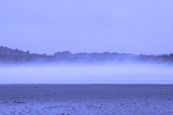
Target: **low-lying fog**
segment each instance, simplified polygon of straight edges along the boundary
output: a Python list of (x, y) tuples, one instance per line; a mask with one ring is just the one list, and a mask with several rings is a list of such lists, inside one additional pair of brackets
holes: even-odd
[(0, 84), (5, 84), (36, 83), (56, 84), (63, 83), (67, 84), (72, 83), (105, 83), (103, 84), (110, 83), (123, 83), (127, 84), (132, 83), (139, 83), (168, 84), (172, 84), (173, 82), (173, 66), (164, 65), (160, 64), (119, 64), (115, 65), (107, 64), (101, 64), (95, 65), (97, 64), (84, 65), (80, 64), (76, 65), (65, 64), (67, 65), (48, 65), (36, 66), (32, 65), (28, 66), (0, 66)]

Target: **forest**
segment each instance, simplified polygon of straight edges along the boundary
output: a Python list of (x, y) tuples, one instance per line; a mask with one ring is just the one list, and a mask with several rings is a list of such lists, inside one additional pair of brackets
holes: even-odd
[(104, 63), (108, 62), (113, 63), (113, 62), (120, 63), (136, 62), (143, 63), (165, 63), (172, 64), (173, 62), (173, 54), (152, 55), (148, 55), (140, 54), (139, 55), (126, 53), (122, 53), (112, 52), (113, 53), (107, 52), (99, 53), (95, 52), (91, 53), (84, 52), (76, 53), (73, 54), (69, 51), (57, 52), (52, 55), (42, 54), (31, 53), (28, 51), (24, 51), (17, 49), (13, 49), (6, 47), (0, 46), (0, 64), (9, 64), (28, 63), (58, 63), (67, 62), (74, 63), (78, 62), (85, 63)]

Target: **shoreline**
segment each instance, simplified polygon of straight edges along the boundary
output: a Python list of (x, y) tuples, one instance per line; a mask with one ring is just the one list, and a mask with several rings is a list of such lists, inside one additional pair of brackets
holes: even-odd
[(55, 114), (59, 115), (94, 114), (104, 114), (108, 115), (123, 114), (155, 114), (159, 115), (164, 114), (169, 115), (173, 114), (173, 84), (108, 84), (75, 84), (77, 85), (69, 84), (61, 84), (57, 85), (49, 84), (12, 84), (4, 85), (0, 84), (0, 114)]

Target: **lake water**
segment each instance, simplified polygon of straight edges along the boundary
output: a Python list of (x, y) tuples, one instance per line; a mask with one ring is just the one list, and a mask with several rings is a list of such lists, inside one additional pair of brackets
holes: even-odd
[(67, 64), (65, 65), (41, 65), (43, 66), (36, 65), (32, 65), (28, 66), (24, 65), (16, 66), (0, 66), (0, 84), (13, 84), (34, 83), (61, 84), (65, 83), (66, 84), (73, 84), (80, 83), (78, 84), (88, 83), (92, 83), (105, 84), (109, 83), (112, 84), (116, 83), (120, 84), (123, 83), (128, 84), (135, 83), (139, 84), (143, 83), (164, 84), (173, 84), (173, 66), (168, 65), (156, 64), (113, 64), (96, 64), (84, 65), (80, 64), (76, 65), (72, 64)]

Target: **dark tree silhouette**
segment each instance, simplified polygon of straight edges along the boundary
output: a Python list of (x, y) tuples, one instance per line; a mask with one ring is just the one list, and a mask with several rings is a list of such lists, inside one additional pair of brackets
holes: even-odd
[(173, 62), (173, 54), (153, 55), (144, 55), (142, 54), (138, 55), (122, 53), (112, 52), (113, 53), (108, 52), (98, 53), (97, 52), (89, 53), (84, 52), (72, 54), (70, 51), (57, 52), (52, 55), (41, 54), (37, 54), (31, 53), (28, 51), (25, 52), (21, 50), (15, 49), (11, 49), (6, 47), (0, 46), (0, 63), (29, 63), (48, 62), (55, 63), (67, 61), (68, 62), (108, 62), (131, 62), (136, 61), (144, 63), (167, 63), (172, 64)]

